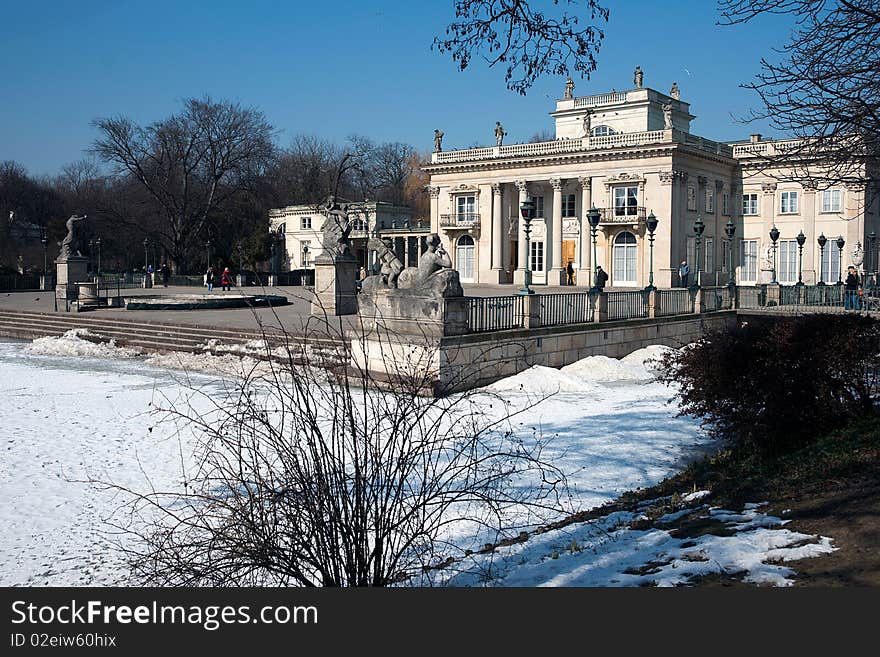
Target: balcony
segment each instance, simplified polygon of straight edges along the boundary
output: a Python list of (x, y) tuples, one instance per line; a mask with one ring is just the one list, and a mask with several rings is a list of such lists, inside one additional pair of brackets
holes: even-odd
[(455, 214), (440, 214), (440, 227), (450, 230), (455, 229), (460, 229), (467, 230), (480, 228), (480, 213), (459, 213)]
[(600, 208), (601, 217), (600, 220), (600, 225), (605, 224), (632, 224), (644, 222), (646, 218), (646, 208), (641, 206), (627, 206), (629, 207), (611, 208)]

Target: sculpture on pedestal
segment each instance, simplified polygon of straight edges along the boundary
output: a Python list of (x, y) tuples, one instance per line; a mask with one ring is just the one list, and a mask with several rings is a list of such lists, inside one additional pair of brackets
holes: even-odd
[(637, 65), (634, 71), (634, 81), (635, 87), (640, 89), (643, 85), (643, 72), (641, 68)]
[(677, 82), (673, 82), (669, 95), (676, 100), (680, 100), (680, 91)]
[(589, 137), (591, 132), (591, 113), (588, 109), (584, 116), (583, 121), (583, 129), (585, 137)]
[(86, 219), (87, 215), (78, 216), (73, 214), (66, 222), (67, 234), (59, 245), (60, 247), (59, 260), (65, 260), (74, 257), (83, 257), (78, 248), (79, 243), (76, 224)]
[(389, 240), (370, 239), (369, 247), (376, 251), (382, 266), (379, 274), (365, 278), (362, 285), (362, 292), (367, 294), (386, 289), (406, 290), (417, 296), (440, 297), (451, 297), (464, 296), (457, 271), (453, 269), (451, 259), (442, 246), (439, 234), (433, 233), (427, 237), (427, 250), (420, 256), (418, 266), (405, 268), (394, 253)]
[(321, 207), (321, 211), (326, 217), (322, 227), (322, 241), (323, 255), (336, 260), (341, 257), (351, 256), (351, 245), (349, 237), (352, 228), (348, 212), (348, 204), (340, 204), (336, 202), (334, 195), (330, 195), (326, 203)]
[(662, 106), (664, 117), (664, 129), (669, 130), (673, 129), (672, 112), (672, 105), (667, 103)]

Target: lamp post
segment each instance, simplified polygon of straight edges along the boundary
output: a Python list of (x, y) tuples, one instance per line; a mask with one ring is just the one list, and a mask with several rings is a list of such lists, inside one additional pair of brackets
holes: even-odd
[(839, 257), (838, 278), (837, 285), (842, 285), (842, 271), (843, 261), (842, 252), (845, 245), (845, 241), (843, 237), (839, 236), (836, 241), (836, 244), (839, 250)]
[(143, 242), (145, 258), (144, 271), (146, 272), (148, 268), (148, 253), (149, 239), (145, 238)]
[(773, 255), (772, 276), (771, 284), (777, 284), (776, 274), (777, 264), (777, 255), (776, 251), (777, 247), (777, 241), (780, 235), (780, 232), (774, 224), (769, 233), (772, 244)]
[(820, 248), (820, 265), (819, 280), (817, 285), (822, 286), (826, 285), (823, 279), (823, 271), (824, 251), (827, 241), (827, 239), (822, 232), (818, 238), (817, 237), (817, 242)]
[(591, 209), (587, 214), (588, 222), (590, 226), (593, 249), (593, 256), (592, 265), (594, 276), (592, 290), (598, 292), (598, 274), (597, 251), (597, 235), (598, 227), (601, 217), (600, 211), (593, 205)]
[(868, 253), (868, 264), (870, 271), (871, 285), (875, 284), (876, 269), (875, 250), (875, 243), (877, 236), (873, 229), (868, 235), (869, 252)]
[(531, 280), (530, 245), (531, 220), (534, 216), (536, 203), (529, 196), (520, 206), (522, 218), (524, 222), (524, 228), (526, 259), (526, 267), (524, 273), (523, 287), (519, 290), (518, 294), (523, 295), (529, 295), (535, 292), (530, 288)]
[(40, 239), (43, 249), (43, 259), (44, 263), (43, 270), (44, 276), (48, 275), (47, 250), (48, 240), (47, 231), (45, 226), (41, 226), (40, 231), (41, 236)]
[(308, 263), (309, 245), (305, 243), (302, 247), (303, 260), (302, 264), (304, 269), (308, 268)]
[(728, 269), (729, 277), (728, 286), (735, 286), (735, 270), (733, 260), (733, 241), (736, 230), (736, 226), (730, 218), (725, 225), (725, 230), (728, 240)]
[(207, 265), (206, 269), (211, 267), (211, 250), (212, 244), (210, 239), (206, 241), (207, 261)]
[(100, 278), (101, 274), (101, 241), (100, 237), (95, 239), (95, 244), (97, 248), (97, 274)]
[(652, 210), (645, 221), (649, 236), (649, 283), (645, 290), (651, 291), (655, 289), (653, 275), (653, 257), (654, 233), (659, 223)]
[(700, 251), (701, 237), (705, 229), (705, 225), (700, 214), (698, 216), (693, 227), (696, 236), (695, 243), (695, 268), (696, 268), (693, 288), (700, 288)]
[(806, 240), (805, 236), (801, 230), (797, 236), (796, 239), (799, 249), (798, 275), (798, 279), (797, 286), (803, 286), (802, 275), (802, 270), (803, 248)]

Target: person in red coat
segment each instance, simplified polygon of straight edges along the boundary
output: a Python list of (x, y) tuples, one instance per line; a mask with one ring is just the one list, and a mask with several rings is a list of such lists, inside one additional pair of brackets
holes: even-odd
[(232, 278), (229, 270), (227, 266), (223, 271), (221, 275), (221, 286), (223, 291), (227, 291), (231, 288), (232, 284)]

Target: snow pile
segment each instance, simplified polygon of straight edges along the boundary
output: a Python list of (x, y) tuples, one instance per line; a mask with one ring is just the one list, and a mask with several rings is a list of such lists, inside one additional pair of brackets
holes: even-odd
[(135, 358), (141, 354), (137, 349), (118, 347), (114, 339), (105, 342), (102, 337), (83, 328), (76, 328), (65, 332), (62, 336), (56, 337), (51, 336), (34, 339), (32, 343), (24, 347), (27, 353), (36, 355), (107, 358)]
[(660, 372), (660, 362), (667, 354), (678, 351), (674, 348), (662, 345), (652, 345), (635, 351), (622, 358), (620, 362), (642, 366), (656, 377)]
[[(758, 504), (748, 504), (741, 513), (711, 508), (708, 517), (720, 523), (722, 535), (706, 534), (691, 538), (675, 538), (664, 529), (633, 530), (629, 524), (646, 518), (637, 512), (616, 512), (592, 522), (580, 524), (530, 537), (526, 542), (499, 549), (492, 555), (476, 555), (471, 558), (466, 571), (454, 575), (447, 583), (463, 586), (666, 586), (687, 585), (697, 577), (712, 575), (734, 575), (749, 583), (791, 586), (794, 571), (780, 563), (827, 554), (836, 550), (830, 538), (795, 532), (781, 528), (787, 521), (758, 512)], [(663, 518), (673, 520), (689, 513), (704, 512), (704, 507), (684, 510)]]
[(600, 383), (625, 383), (632, 384), (647, 383), (654, 380), (653, 374), (640, 364), (597, 355), (588, 357), (575, 362), (562, 368), (560, 372), (585, 380)]
[(587, 393), (595, 391), (596, 386), (563, 370), (537, 365), (515, 375), (500, 380), (488, 386), (488, 390), (499, 392), (518, 392), (539, 394), (562, 393)]
[(228, 353), (217, 355), (203, 353), (199, 354), (184, 352), (156, 353), (148, 357), (145, 362), (149, 365), (156, 367), (184, 370), (188, 372), (195, 372), (230, 377), (246, 378), (256, 375), (270, 373), (270, 366), (265, 361), (257, 360), (244, 356)]

